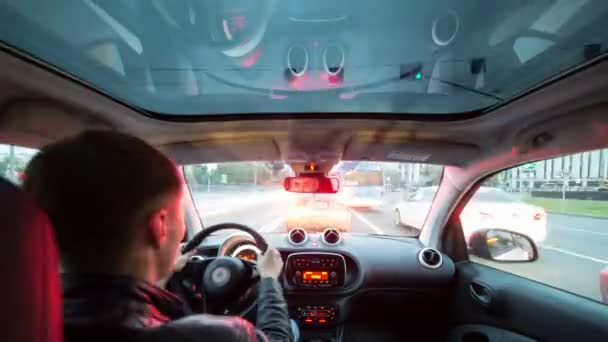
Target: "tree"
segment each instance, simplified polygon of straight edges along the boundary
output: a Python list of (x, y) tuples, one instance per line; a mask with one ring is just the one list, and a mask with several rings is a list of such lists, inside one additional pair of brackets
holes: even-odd
[(6, 157), (1, 160), (0, 161), (0, 176), (9, 177), (7, 174), (9, 168), (9, 164), (11, 166), (12, 170), (20, 173), (24, 172), (27, 162), (21, 158), (14, 156), (12, 160), (10, 155), (7, 155)]
[(253, 180), (252, 173), (249, 169), (246, 163), (240, 163), (224, 163), (218, 164), (217, 168), (214, 172), (212, 178), (213, 182), (217, 183), (221, 182), (221, 175), (224, 174), (226, 175), (228, 184), (241, 184), (249, 182)]
[(484, 181), (484, 185), (486, 186), (493, 187), (498, 187), (502, 185), (504, 176), (502, 173), (501, 173), (491, 177)]
[(207, 170), (206, 166), (202, 165), (195, 165), (191, 166), (192, 177), (194, 181), (198, 184), (205, 184), (207, 181)]
[(5, 176), (8, 168), (8, 157), (4, 158), (5, 159), (0, 160), (0, 176)]
[(431, 186), (438, 185), (441, 179), (443, 172), (443, 167), (436, 165), (422, 165), (421, 173), (421, 177), (420, 182), (422, 186)]

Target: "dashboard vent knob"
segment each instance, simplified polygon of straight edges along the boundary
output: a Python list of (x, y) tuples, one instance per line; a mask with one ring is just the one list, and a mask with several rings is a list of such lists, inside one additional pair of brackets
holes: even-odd
[(308, 236), (307, 232), (302, 228), (294, 228), (289, 232), (288, 237), (290, 243), (294, 245), (301, 245), (307, 242)]
[(430, 269), (435, 269), (439, 268), (442, 264), (442, 256), (440, 252), (435, 249), (431, 248), (424, 248), (419, 252), (418, 257), (420, 264), (423, 266)]
[(340, 232), (336, 229), (332, 228), (328, 228), (323, 232), (322, 237), (322, 242), (326, 244), (327, 245), (337, 245), (341, 240), (341, 236)]

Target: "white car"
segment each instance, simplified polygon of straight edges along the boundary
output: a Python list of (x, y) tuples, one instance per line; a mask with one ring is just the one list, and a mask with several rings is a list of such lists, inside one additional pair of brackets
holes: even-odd
[(402, 201), (398, 203), (394, 211), (394, 221), (397, 226), (405, 226), (410, 228), (421, 229), (426, 219), (426, 216), (429, 211), (437, 190), (437, 186), (433, 187), (421, 187), (412, 192), (406, 192), (405, 197)]
[[(468, 239), (472, 232), (482, 229), (498, 228), (521, 233), (530, 237), (537, 243), (545, 240), (547, 229), (547, 215), (544, 208), (528, 204), (522, 201), (498, 188), (486, 187), (481, 187), (474, 195), (460, 215), (461, 222), (465, 237)], [(438, 187), (423, 187), (408, 195), (406, 200), (399, 203), (395, 209), (394, 216), (395, 224), (421, 229)]]
[(347, 207), (354, 208), (380, 209), (384, 206), (383, 197), (383, 188), (379, 186), (367, 187), (354, 187), (344, 186), (341, 191), (338, 201), (341, 204)]
[(286, 218), (286, 227), (288, 231), (294, 228), (302, 228), (309, 232), (321, 232), (328, 228), (334, 228), (343, 232), (350, 232), (352, 223), (351, 214), (345, 206), (337, 203), (330, 197), (336, 195), (302, 194), (293, 194), (292, 202), (288, 208)]

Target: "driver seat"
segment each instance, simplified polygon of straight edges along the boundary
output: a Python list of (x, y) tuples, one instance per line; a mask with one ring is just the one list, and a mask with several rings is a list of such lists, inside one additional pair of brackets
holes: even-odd
[(5, 341), (42, 342), (62, 342), (63, 336), (61, 286), (58, 268), (59, 264), (56, 244), (50, 221), (44, 212), (33, 203), (22, 190), (0, 177), (0, 250), (2, 254), (0, 261), (0, 272), (3, 276), (0, 286), (0, 329)]

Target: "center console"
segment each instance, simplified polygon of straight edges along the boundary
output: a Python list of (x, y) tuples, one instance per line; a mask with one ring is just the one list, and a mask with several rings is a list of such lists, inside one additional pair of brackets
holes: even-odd
[[(305, 253), (293, 253), (289, 255), (285, 264), (285, 280), (291, 287), (297, 290), (308, 291), (316, 290), (318, 292), (340, 289), (345, 286), (346, 276), (346, 262), (343, 255), (332, 253), (309, 252)], [(333, 303), (322, 303), (316, 301), (311, 303), (307, 302), (298, 303), (296, 308), (294, 305), (293, 317), (297, 319), (299, 324), (302, 328), (311, 327), (321, 327), (333, 325), (338, 321), (338, 306)]]
[(344, 256), (336, 253), (314, 252), (290, 253), (285, 263), (285, 280), (288, 286), (297, 293), (304, 293), (315, 294), (308, 298), (315, 301), (301, 298), (290, 302), (290, 311), (291, 317), (296, 319), (302, 333), (302, 341), (339, 341), (338, 334), (341, 330), (340, 319), (340, 304), (331, 294), (346, 287), (347, 281), (347, 262)]
[(287, 282), (292, 286), (299, 289), (317, 289), (338, 288), (344, 286), (346, 275), (346, 263), (344, 258), (341, 254), (327, 253), (292, 253), (287, 259), (285, 273)]

